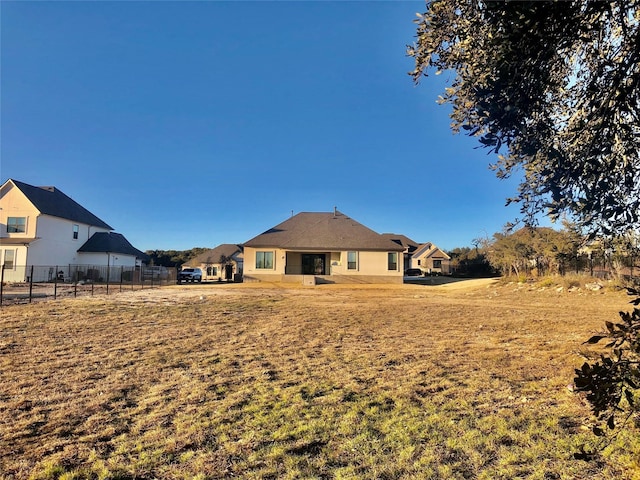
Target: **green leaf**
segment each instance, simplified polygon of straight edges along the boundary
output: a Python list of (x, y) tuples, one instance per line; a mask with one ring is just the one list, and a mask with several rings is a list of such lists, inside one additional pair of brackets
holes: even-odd
[(606, 336), (602, 335), (596, 335), (592, 337), (584, 343), (591, 344), (595, 344), (597, 343), (604, 338), (608, 338)]

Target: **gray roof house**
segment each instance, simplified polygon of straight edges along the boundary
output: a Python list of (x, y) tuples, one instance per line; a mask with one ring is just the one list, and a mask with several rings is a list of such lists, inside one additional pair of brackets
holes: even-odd
[(243, 246), (236, 244), (221, 244), (214, 248), (203, 252), (187, 262), (183, 266), (196, 267), (202, 269), (202, 279), (205, 281), (218, 280), (231, 280), (240, 277), (243, 272)]
[(113, 228), (108, 224), (57, 188), (50, 186), (39, 187), (30, 185), (20, 181), (9, 179), (0, 188), (0, 264), (4, 265), (5, 281), (25, 281), (27, 266), (43, 266), (58, 267), (75, 265), (114, 266), (133, 266), (147, 259), (146, 255), (134, 247), (120, 234), (112, 233)]
[(317, 283), (402, 283), (404, 264), (403, 254), (404, 247), (367, 227), (341, 212), (335, 210), (331, 212), (301, 212), (244, 243), (244, 281), (269, 281)]

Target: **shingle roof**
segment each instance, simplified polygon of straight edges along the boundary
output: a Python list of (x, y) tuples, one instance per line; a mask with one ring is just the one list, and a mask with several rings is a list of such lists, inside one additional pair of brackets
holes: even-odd
[[(230, 257), (236, 255), (237, 257), (242, 257), (242, 246), (235, 244), (222, 244), (214, 248), (203, 252), (187, 262), (187, 264), (197, 266), (203, 264), (210, 264), (219, 263), (221, 256)], [(239, 255), (235, 254), (241, 253)]]
[(78, 252), (91, 253), (116, 253), (120, 254), (131, 255), (143, 260), (148, 260), (149, 258), (146, 254), (131, 245), (122, 234), (110, 232), (95, 232), (87, 242), (78, 249)]
[(36, 187), (10, 178), (7, 182), (12, 182), (29, 200), (42, 214), (48, 215), (110, 230), (113, 230), (113, 228), (66, 195), (58, 189), (54, 187)]
[(427, 243), (422, 245), (411, 255), (415, 258), (425, 255), (427, 258), (432, 256), (434, 253), (439, 252), (447, 259), (452, 258), (448, 254), (435, 245), (431, 243)]
[(403, 247), (352, 219), (339, 211), (333, 212), (302, 212), (285, 221), (248, 241), (243, 245), (250, 247), (276, 247), (288, 249), (311, 250), (368, 250), (403, 251)]
[(404, 235), (400, 234), (388, 233), (383, 233), (382, 236), (391, 240), (407, 249), (408, 253), (414, 252), (419, 246), (419, 244)]

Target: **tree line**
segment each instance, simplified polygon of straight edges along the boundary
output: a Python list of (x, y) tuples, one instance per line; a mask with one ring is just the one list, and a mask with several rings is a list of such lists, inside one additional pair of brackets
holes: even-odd
[(563, 275), (570, 273), (584, 273), (593, 276), (621, 276), (632, 277), (639, 271), (637, 263), (640, 256), (640, 236), (633, 232), (613, 238), (593, 239), (581, 233), (575, 224), (565, 222), (561, 231), (546, 227), (524, 227), (514, 232), (504, 231), (493, 234), (492, 238), (480, 238), (474, 240), (474, 248), (468, 247), (456, 248), (450, 251), (452, 271), (461, 276), (479, 277), (493, 275), (524, 277), (530, 276)]
[(169, 267), (178, 267), (182, 265), (198, 255), (210, 249), (209, 248), (199, 247), (195, 247), (191, 249), (179, 251), (180, 250), (148, 250), (143, 252), (151, 258), (148, 264)]

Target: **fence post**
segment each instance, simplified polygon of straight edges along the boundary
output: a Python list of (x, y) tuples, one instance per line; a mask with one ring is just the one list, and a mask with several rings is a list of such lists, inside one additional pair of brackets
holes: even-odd
[(110, 274), (110, 266), (108, 263), (107, 268), (107, 279), (106, 292), (107, 296), (109, 294), (109, 290)]
[(78, 276), (78, 266), (76, 265), (75, 277), (74, 288), (74, 298), (78, 297), (77, 296), (77, 292)]
[(0, 306), (2, 305), (3, 297), (4, 276), (5, 269), (5, 266), (6, 265), (2, 264), (0, 274)]
[(33, 279), (33, 277), (34, 265), (31, 265), (29, 280), (29, 303), (31, 303), (32, 299)]
[(57, 297), (57, 292), (58, 274), (58, 266), (56, 265), (54, 273), (54, 301)]
[(124, 265), (121, 266), (120, 279), (120, 294), (122, 291), (123, 281)]

